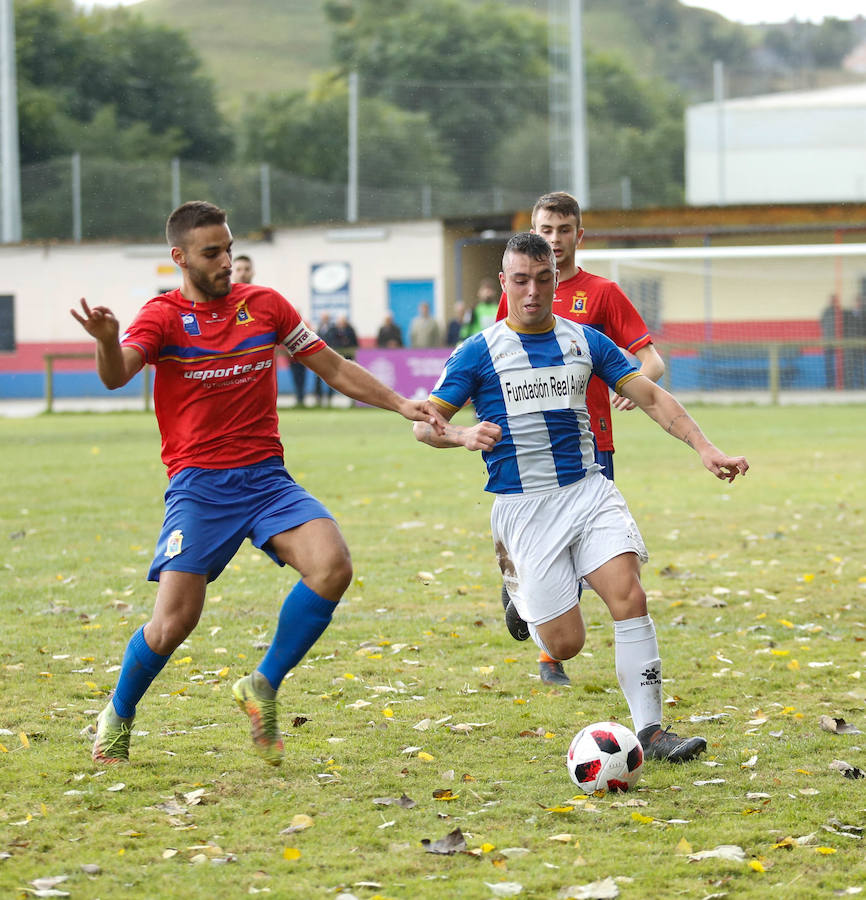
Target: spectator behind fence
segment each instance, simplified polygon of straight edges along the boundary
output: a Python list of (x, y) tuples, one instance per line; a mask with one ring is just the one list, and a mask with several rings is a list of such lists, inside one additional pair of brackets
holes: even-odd
[[(317, 406), (330, 405), (331, 391), (330, 387), (320, 378), (316, 377), (314, 388), (315, 401)], [(329, 312), (325, 310), (320, 315), (317, 332), (324, 342), (330, 346), (330, 336), (333, 325)]]
[(240, 254), (233, 258), (232, 281), (236, 283), (251, 284), (255, 276), (253, 263), (251, 259), (248, 255)]
[(454, 307), (454, 311), (453, 318), (449, 321), (446, 334), (446, 346), (455, 346), (461, 340), (462, 330), (468, 321), (468, 317), (466, 305), (462, 301), (458, 301)]
[(485, 276), (480, 280), (472, 306), (461, 333), (461, 337), (465, 338), (482, 330), (497, 321), (497, 315), (501, 293), (498, 281), (490, 276)]
[(441, 346), (441, 335), (438, 322), (431, 317), (429, 304), (422, 301), (418, 307), (418, 314), (412, 321), (410, 325), (410, 343), (413, 348), (428, 348)]
[[(827, 339), (838, 339), (852, 336), (853, 328), (853, 311), (842, 308), (837, 295), (833, 294), (821, 314), (820, 320), (822, 336)], [(825, 384), (826, 388), (835, 388), (837, 384), (837, 363), (840, 363), (841, 371), (840, 387), (851, 387), (852, 376), (850, 351), (846, 348), (830, 345), (824, 345)]]
[(850, 349), (850, 357), (851, 387), (857, 389), (863, 389), (866, 385), (866, 333), (866, 289), (856, 297), (854, 308), (850, 315), (849, 336), (860, 341), (858, 345)]
[(393, 315), (389, 312), (385, 316), (383, 323), (378, 332), (376, 342), (378, 348), (399, 348), (403, 347), (403, 340), (400, 328), (393, 319)]

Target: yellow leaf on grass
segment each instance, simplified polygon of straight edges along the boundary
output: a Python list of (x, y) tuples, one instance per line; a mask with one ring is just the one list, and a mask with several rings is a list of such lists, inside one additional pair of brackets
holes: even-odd
[(754, 871), (760, 873), (765, 873), (765, 868), (759, 860), (751, 860), (749, 863), (749, 867)]
[(483, 853), (489, 853), (495, 849), (495, 845), (487, 842), (481, 845), (481, 849)]
[(390, 708), (386, 708), (382, 710), (382, 715), (388, 718), (390, 718), (394, 716), (394, 711)]
[(522, 698), (514, 698), (513, 703), (516, 705), (522, 705), (526, 704), (526, 700)]
[(354, 680), (355, 676), (351, 673), (344, 673), (343, 678), (347, 680)]
[(27, 736), (23, 731), (19, 735), (19, 739), (21, 744), (24, 749), (29, 748), (30, 744), (29, 740)]
[(418, 751), (417, 758), (427, 762), (433, 761), (435, 757), (428, 753), (424, 751)]
[(771, 655), (782, 657), (786, 656), (790, 654), (790, 650), (771, 649)]
[(555, 813), (565, 813), (570, 812), (574, 810), (574, 806), (557, 806), (555, 807), (547, 808), (546, 812), (547, 811)]
[(788, 662), (787, 668), (792, 671), (798, 671), (800, 668), (799, 662), (795, 659)]
[(816, 852), (823, 855), (829, 855), (834, 854), (838, 851), (834, 848), (825, 846), (821, 846), (816, 848)]
[(315, 821), (308, 815), (304, 814), (296, 814), (291, 821), (290, 825), (291, 831), (297, 831), (304, 830), (313, 826)]
[(289, 861), (293, 861), (299, 859), (301, 856), (301, 852), (298, 848), (290, 847), (285, 847), (283, 853), (283, 858)]
[(223, 678), (224, 678), (229, 674), (230, 668), (228, 667), (223, 667), (218, 673), (218, 677)]
[(778, 623), (787, 628), (792, 629), (795, 627), (793, 623), (788, 620), (784, 619), (777, 619)]
[(678, 854), (690, 854), (692, 851), (692, 845), (687, 841), (685, 837), (682, 837), (675, 847), (675, 852)]
[(638, 812), (633, 812), (631, 816), (633, 820), (641, 824), (649, 824), (653, 822), (655, 818), (648, 816), (644, 815)]
[(8, 753), (8, 749), (1, 743), (0, 744), (0, 752), (7, 753)]
[(815, 577), (816, 576), (812, 573), (807, 573), (802, 576), (802, 580), (807, 583), (809, 583), (813, 581)]
[(809, 775), (814, 774), (810, 771), (805, 769), (799, 768), (794, 771), (798, 774)]
[(172, 660), (174, 666), (187, 665), (192, 662), (192, 656), (187, 656), (179, 659)]
[(454, 793), (449, 789), (438, 789), (433, 791), (433, 799), (439, 801), (449, 801), (459, 798), (459, 793)]

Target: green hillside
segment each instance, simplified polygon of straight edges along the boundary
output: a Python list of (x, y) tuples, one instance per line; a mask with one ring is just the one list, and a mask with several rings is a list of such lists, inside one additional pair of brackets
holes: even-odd
[(321, 0), (249, 0), (242, 4), (234, 0), (145, 0), (130, 7), (149, 21), (172, 26), (185, 32), (216, 83), (219, 106), (232, 117), (237, 113), (250, 95), (262, 92), (278, 92), (306, 88), (311, 72), (325, 68), (329, 65), (330, 38)]
[[(323, 10), (324, 0), (248, 0), (242, 5), (235, 0), (143, 0), (131, 7), (146, 19), (175, 27), (185, 31), (217, 84), (220, 107), (232, 117), (254, 93), (306, 89), (311, 73), (330, 66), (330, 30)], [(743, 47), (747, 30), (704, 10), (684, 6), (674, 0), (656, 0), (643, 4), (638, 15), (631, 0), (584, 0), (584, 28), (586, 45), (594, 50), (616, 52), (629, 59), (639, 72), (668, 75), (682, 50), (681, 38), (695, 49), (712, 24), (736, 35)], [(499, 0), (512, 5), (537, 10), (540, 15), (546, 15), (547, 4), (538, 0)], [(711, 77), (711, 59), (707, 64), (707, 85)]]

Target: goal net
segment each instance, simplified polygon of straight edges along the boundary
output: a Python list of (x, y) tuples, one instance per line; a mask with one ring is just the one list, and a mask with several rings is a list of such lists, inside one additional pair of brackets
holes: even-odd
[(667, 367), (663, 384), (674, 392), (703, 392), (719, 400), (719, 393), (756, 392), (777, 400), (782, 393), (831, 391), (855, 400), (848, 392), (866, 389), (866, 243), (842, 243), (579, 250), (579, 265), (618, 282), (644, 317)]

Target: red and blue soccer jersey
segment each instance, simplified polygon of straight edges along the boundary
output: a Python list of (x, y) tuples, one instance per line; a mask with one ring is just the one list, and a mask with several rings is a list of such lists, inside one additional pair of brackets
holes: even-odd
[[(603, 333), (617, 345), (633, 353), (653, 342), (647, 326), (629, 299), (615, 282), (578, 268), (577, 274), (557, 285), (552, 309), (553, 313), (591, 327)], [(589, 382), (586, 399), (593, 431), (599, 451), (614, 451), (609, 390), (600, 378), (593, 376)], [(507, 302), (504, 292), (500, 301), (497, 320), (507, 317)]]
[(284, 456), (278, 429), (275, 347), (282, 342), (293, 356), (300, 357), (323, 350), (325, 343), (305, 325), (296, 309), (275, 290), (236, 282), (227, 296), (200, 304), (187, 299), (177, 289), (152, 299), (141, 309), (120, 343), (138, 350), (146, 363), (155, 365), (154, 395), (155, 409), (162, 439), (162, 458), (170, 477), (186, 467), (225, 469), (250, 465), (267, 458)]

